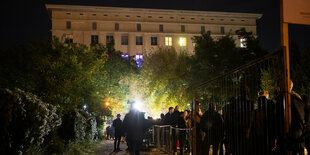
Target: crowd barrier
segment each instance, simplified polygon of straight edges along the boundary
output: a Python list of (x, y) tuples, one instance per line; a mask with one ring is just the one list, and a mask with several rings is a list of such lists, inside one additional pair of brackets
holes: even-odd
[(178, 151), (179, 153), (182, 149), (183, 150), (183, 154), (192, 154), (192, 129), (190, 128), (176, 128), (169, 125), (155, 125), (152, 127), (153, 135), (152, 142), (156, 148), (157, 148), (167, 153), (173, 153), (174, 151)]

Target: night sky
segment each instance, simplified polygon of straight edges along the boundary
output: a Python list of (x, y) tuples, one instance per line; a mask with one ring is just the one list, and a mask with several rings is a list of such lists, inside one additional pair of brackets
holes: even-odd
[[(3, 5), (1, 17), (3, 19), (1, 23), (1, 48), (6, 48), (16, 44), (22, 43), (27, 41), (45, 39), (50, 37), (51, 22), (45, 8), (45, 3), (56, 4), (85, 5), (113, 6), (120, 7), (150, 8), (167, 9), (175, 9), (213, 11), (261, 13), (263, 17), (257, 21), (257, 28), (258, 36), (264, 48), (265, 48), (271, 51), (280, 47), (280, 37), (279, 14), (279, 0), (61, 0), (63, 1), (55, 0), (46, 0), (48, 1), (32, 0), (28, 1), (22, 0), (11, 0), (9, 5), (8, 3)], [(310, 26), (290, 24), (289, 28), (290, 34), (290, 40), (295, 42), (302, 47), (310, 47)]]

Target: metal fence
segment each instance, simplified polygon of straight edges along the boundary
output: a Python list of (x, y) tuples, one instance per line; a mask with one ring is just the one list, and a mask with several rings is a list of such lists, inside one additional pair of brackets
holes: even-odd
[[(275, 86), (276, 82), (280, 86), (283, 68), (282, 55), (281, 51), (277, 51), (269, 54), (261, 58), (239, 67), (227, 73), (205, 82), (195, 88), (194, 101), (194, 108), (196, 112), (194, 118), (195, 119), (193, 140), (194, 150), (194, 154), (208, 154), (209, 150), (209, 146), (213, 145), (213, 154), (221, 153), (222, 154), (244, 155), (253, 154), (281, 154), (279, 146), (283, 147), (282, 142), (285, 132), (285, 126), (287, 119), (285, 119), (286, 111), (286, 104), (285, 99), (277, 90)], [(199, 107), (205, 112), (203, 116), (197, 114)], [(202, 138), (201, 133), (206, 135)], [(216, 108), (215, 112), (211, 110)]]
[(169, 125), (161, 125), (163, 126), (158, 125), (154, 125), (153, 128), (153, 145), (162, 151), (169, 153), (179, 152), (183, 151), (183, 154), (192, 154), (192, 129), (190, 128), (175, 128)]

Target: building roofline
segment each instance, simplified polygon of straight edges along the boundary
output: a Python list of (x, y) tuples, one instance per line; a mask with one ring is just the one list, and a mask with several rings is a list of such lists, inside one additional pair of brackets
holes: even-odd
[(68, 5), (50, 4), (46, 4), (46, 8), (48, 9), (65, 10), (80, 11), (97, 12), (114, 12), (121, 13), (141, 13), (141, 12), (145, 13), (163, 15), (181, 15), (179, 14), (190, 16), (194, 16), (215, 17), (220, 17), (243, 18), (251, 18), (260, 19), (262, 16), (262, 14), (250, 13), (246, 13), (226, 12), (208, 11), (204, 11), (184, 10), (162, 9), (155, 9), (139, 8), (135, 8), (115, 7), (95, 6), (77, 5)]

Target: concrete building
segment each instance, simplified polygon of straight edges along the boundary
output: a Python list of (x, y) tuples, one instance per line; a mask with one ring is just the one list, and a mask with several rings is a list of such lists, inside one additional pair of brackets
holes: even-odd
[(235, 31), (244, 27), (247, 31), (251, 31), (256, 35), (256, 20), (261, 18), (261, 14), (223, 12), (196, 11), (176, 10), (151, 9), (129, 8), (92, 6), (59, 5), (48, 4), (46, 5), (52, 21), (52, 35), (59, 37), (65, 37), (70, 42), (85, 44), (87, 45), (101, 43), (105, 45), (113, 39), (115, 40), (115, 49), (132, 56), (134, 55), (138, 58), (145, 54), (156, 51), (160, 47), (168, 47), (173, 46), (178, 51), (184, 50), (193, 55), (194, 46), (191, 37), (200, 35), (202, 31), (210, 31), (214, 38), (228, 34), (232, 34), (235, 39), (238, 46), (244, 46), (235, 34)]

